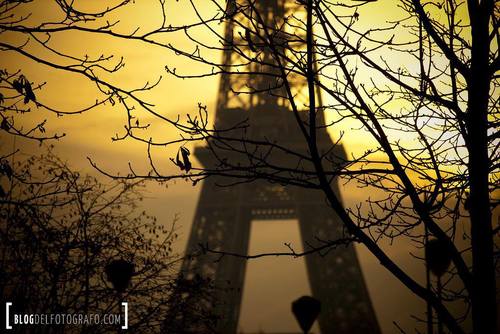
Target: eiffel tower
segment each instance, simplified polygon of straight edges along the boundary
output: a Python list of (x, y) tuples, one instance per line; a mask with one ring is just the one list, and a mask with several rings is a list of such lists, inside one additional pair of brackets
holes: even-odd
[[(295, 0), (272, 0), (242, 1), (228, 1), (227, 15), (238, 15), (226, 23), (224, 40), (234, 46), (225, 48), (223, 62), (227, 72), (221, 76), (215, 119), (215, 129), (235, 129), (224, 136), (276, 142), (295, 151), (307, 154), (308, 150), (296, 119), (291, 111), (273, 55), (277, 52), (286, 52), (284, 46), (304, 51), (304, 30), (295, 28), (305, 21), (306, 9)], [(304, 250), (321, 245), (321, 240), (333, 240), (345, 236), (341, 222), (326, 202), (321, 191), (259, 180), (220, 187), (228, 180), (217, 175), (204, 180), (186, 250), (187, 255), (199, 249), (199, 244), (207, 244), (211, 249), (247, 255), (252, 220), (298, 219)], [(337, 248), (324, 255), (314, 254), (305, 257), (307, 272), (313, 296), (321, 301), (322, 309), (319, 319), (319, 326), (322, 334), (378, 334), (380, 331), (354, 248), (350, 245)], [(221, 317), (216, 330), (224, 334), (236, 334), (246, 266), (245, 259), (229, 256), (220, 257), (208, 254), (185, 259), (181, 269), (185, 277), (192, 278), (196, 275), (213, 279), (217, 288), (214, 305), (205, 305)], [(345, 156), (342, 146), (333, 142), (326, 130), (323, 112), (319, 107), (317, 115), (317, 146), (320, 152), (326, 152), (340, 160)], [(220, 155), (217, 160), (213, 153), (217, 143), (209, 141), (207, 147), (197, 147), (193, 153), (204, 167), (211, 168), (220, 164)], [(287, 77), (297, 101), (303, 98), (302, 106), (307, 107), (307, 83), (289, 70)], [(294, 156), (283, 152), (267, 157), (276, 165), (314, 169)], [(242, 154), (228, 150), (219, 150), (225, 161), (231, 161), (239, 166), (245, 163)], [(244, 148), (233, 146), (233, 151), (253, 150), (254, 155), (259, 155), (260, 146), (249, 141)], [(248, 127), (244, 130), (234, 126), (245, 120)], [(274, 49), (270, 47), (266, 39), (273, 39)], [(271, 26), (272, 35), (265, 31)], [(321, 97), (318, 93), (317, 99), (321, 105)], [(335, 189), (338, 195), (338, 186), (335, 180)], [(253, 57), (259, 61), (248, 61)], [(304, 120), (307, 113), (302, 111)]]

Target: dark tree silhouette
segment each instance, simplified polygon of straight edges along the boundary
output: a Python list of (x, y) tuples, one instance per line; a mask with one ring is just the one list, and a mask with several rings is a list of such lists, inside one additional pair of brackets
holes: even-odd
[[(74, 172), (51, 152), (45, 155), (12, 162), (21, 159), (18, 155), (1, 158), (1, 175), (2, 195), (0, 199), (0, 249), (1, 267), (0, 295), (3, 302), (13, 302), (13, 311), (24, 314), (101, 314), (122, 314), (120, 301), (129, 301), (129, 328), (135, 332), (146, 333), (165, 331), (171, 333), (181, 333), (175, 322), (163, 322), (172, 313), (178, 314), (182, 304), (184, 316), (194, 324), (210, 328), (209, 315), (195, 312), (197, 304), (184, 301), (175, 294), (174, 288), (182, 282), (177, 276), (177, 263), (180, 257), (172, 253), (172, 243), (176, 240), (175, 225), (157, 223), (156, 219), (139, 210), (138, 204), (141, 200), (140, 183), (114, 181), (108, 184), (99, 183), (97, 179)], [(83, 326), (14, 326), (14, 332), (60, 333), (64, 332), (105, 333), (116, 330), (119, 326), (102, 324)], [(210, 282), (206, 281), (189, 287), (189, 292), (200, 299), (210, 293)]]
[[(210, 70), (200, 73), (181, 73), (181, 69), (166, 66), (167, 73), (182, 78), (217, 76), (236, 78), (223, 93), (244, 104), (260, 93), (278, 99), (295, 115), (298, 128), (308, 149), (305, 153), (280, 145), (280, 137), (255, 139), (251, 135), (251, 121), (239, 120), (222, 128), (211, 127), (206, 106), (200, 105), (197, 113), (184, 118), (169, 119), (134, 90), (127, 90), (107, 82), (93, 70), (94, 64), (64, 66), (49, 62), (28, 51), (24, 44), (1, 42), (0, 47), (57, 69), (71, 71), (94, 81), (109, 100), (122, 106), (127, 114), (125, 133), (114, 140), (135, 139), (147, 145), (151, 167), (150, 173), (138, 174), (131, 167), (128, 175), (118, 176), (94, 166), (102, 172), (115, 178), (169, 180), (183, 178), (195, 183), (213, 175), (228, 177), (228, 185), (262, 179), (277, 183), (323, 190), (328, 203), (344, 224), (346, 237), (363, 244), (385, 267), (411, 291), (429, 303), (452, 333), (463, 333), (467, 331), (461, 321), (468, 314), (454, 314), (431, 287), (422, 285), (389, 257), (379, 242), (383, 238), (407, 238), (423, 247), (430, 236), (440, 241), (451, 255), (452, 263), (446, 275), (461, 281), (461, 289), (446, 291), (449, 299), (460, 299), (471, 310), (474, 333), (495, 333), (497, 308), (495, 280), (497, 246), (493, 241), (499, 230), (492, 217), (498, 213), (498, 131), (499, 9), (494, 0), (438, 1), (403, 0), (393, 3), (370, 1), (349, 1), (334, 3), (324, 0), (284, 1), (287, 15), (281, 22), (270, 20), (249, 0), (230, 0), (225, 2), (211, 1), (213, 12), (200, 11), (194, 1), (181, 1), (192, 8), (197, 19), (176, 27), (169, 22), (165, 2), (160, 0), (162, 23), (146, 32), (123, 33), (113, 23), (101, 20), (109, 12), (84, 13), (64, 1), (55, 1), (68, 15), (57, 23), (25, 24), (19, 18), (0, 24), (1, 29), (27, 36), (49, 35), (71, 30), (109, 36), (164, 48), (190, 61), (207, 65)], [(320, 152), (316, 144), (317, 113), (324, 112), (330, 121), (327, 125), (332, 131), (345, 130), (344, 124), (372, 140), (364, 153), (349, 152), (341, 163), (330, 151)], [(356, 183), (373, 195), (355, 208), (344, 207), (330, 185), (335, 178)], [(165, 122), (182, 134), (180, 138), (154, 137), (132, 115), (137, 108), (151, 113), (156, 122)], [(399, 6), (405, 17), (381, 26), (362, 28), (366, 16), (384, 11), (385, 6)], [(192, 161), (185, 144), (203, 142), (219, 163), (212, 167), (201, 167)], [(166, 174), (161, 170), (165, 159), (159, 152), (167, 145), (180, 145), (179, 155), (171, 160), (182, 170), (177, 174)], [(192, 45), (192, 50), (166, 41), (172, 32), (183, 32)], [(240, 30), (239, 34), (227, 37), (219, 32), (221, 24), (232, 24)], [(253, 76), (269, 77), (267, 86), (250, 86), (247, 79)], [(232, 66), (213, 58), (214, 50), (234, 57)], [(17, 90), (12, 80), (11, 86), (30, 103), (34, 101), (25, 84)], [(272, 157), (279, 154), (291, 157), (286, 164), (278, 164)], [(204, 28), (214, 37), (207, 41), (195, 33)], [(25, 1), (4, 1), (4, 7), (25, 5)], [(336, 246), (338, 240), (325, 240), (322, 249)], [(305, 16), (294, 15), (293, 6), (303, 7)], [(321, 95), (328, 103), (321, 104), (316, 97)], [(96, 20), (90, 26), (86, 19)], [(212, 251), (209, 244), (203, 251)]]

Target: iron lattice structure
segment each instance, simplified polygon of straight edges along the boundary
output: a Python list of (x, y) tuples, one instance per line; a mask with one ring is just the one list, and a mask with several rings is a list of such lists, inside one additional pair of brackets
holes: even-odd
[[(228, 129), (245, 119), (249, 126), (243, 131), (233, 131), (233, 136), (258, 140), (276, 141), (296, 152), (307, 152), (306, 144), (288, 104), (278, 66), (287, 67), (287, 77), (297, 101), (304, 97), (302, 106), (307, 106), (306, 83), (302, 76), (298, 75), (300, 59), (305, 52), (304, 35), (305, 9), (295, 1), (277, 0), (228, 2), (228, 15), (238, 15), (226, 24), (224, 40), (232, 45), (223, 53), (223, 63), (227, 71), (221, 78), (215, 121), (215, 129)], [(286, 219), (298, 219), (304, 250), (310, 249), (311, 245), (318, 245), (319, 240), (333, 240), (344, 236), (342, 224), (331, 208), (327, 206), (321, 191), (260, 181), (224, 187), (217, 186), (225, 181), (215, 175), (203, 183), (187, 247), (187, 255), (199, 249), (199, 244), (207, 245), (212, 249), (247, 255), (251, 220)], [(322, 311), (319, 318), (319, 326), (323, 334), (338, 333), (380, 333), (378, 324), (353, 246), (342, 246), (325, 255), (315, 254), (306, 257), (307, 271), (313, 296), (322, 302)], [(217, 288), (215, 299), (202, 306), (209, 308), (221, 317), (217, 329), (222, 334), (236, 334), (245, 273), (246, 260), (230, 256), (221, 257), (209, 255), (189, 257), (184, 261), (182, 268), (183, 275), (189, 279), (196, 275), (212, 278)], [(341, 145), (334, 144), (326, 130), (323, 112), (318, 107), (317, 122), (317, 146), (321, 152), (329, 152), (341, 160), (345, 154)], [(213, 168), (217, 163), (212, 149), (200, 147), (195, 150), (195, 156), (206, 168)], [(273, 164), (297, 166), (298, 162), (286, 154), (272, 155)], [(237, 161), (242, 159), (240, 154), (225, 151), (225, 159)], [(276, 64), (277, 51), (290, 60), (287, 64)]]

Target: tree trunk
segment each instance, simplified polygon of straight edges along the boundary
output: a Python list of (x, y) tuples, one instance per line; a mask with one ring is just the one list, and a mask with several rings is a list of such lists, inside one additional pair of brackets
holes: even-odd
[(468, 164), (470, 187), (470, 211), (473, 265), (472, 315), (473, 321), (473, 332), (477, 334), (496, 333), (496, 297), (495, 274), (493, 254), (492, 219), (491, 213), (488, 184), (489, 172), (488, 143), (487, 137), (488, 119), (488, 105), (490, 80), (488, 56), (489, 52), (489, 38), (488, 34), (490, 13), (489, 9), (489, 1), (483, 1), (474, 8), (469, 8), (471, 21), (472, 35), (471, 68), (468, 85), (468, 95), (467, 128), (469, 139), (469, 160)]

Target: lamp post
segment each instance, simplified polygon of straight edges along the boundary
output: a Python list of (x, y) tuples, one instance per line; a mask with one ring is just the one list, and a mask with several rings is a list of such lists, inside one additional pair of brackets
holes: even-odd
[[(109, 262), (105, 267), (105, 271), (107, 278), (112, 284), (117, 293), (118, 299), (118, 305), (119, 313), (121, 312), (122, 298), (122, 294), (128, 287), (130, 283), (132, 277), (135, 271), (135, 267), (133, 263), (122, 259), (117, 259)], [(121, 331), (117, 328), (118, 333)]]
[[(437, 277), (437, 292), (439, 300), (441, 301), (442, 287), (441, 282), (441, 278), (450, 266), (451, 262), (451, 253), (448, 245), (444, 242), (438, 239), (431, 239), (427, 241), (425, 249), (425, 256), (428, 269)], [(438, 333), (443, 334), (443, 328), (441, 320), (438, 314)]]
[(304, 334), (308, 333), (321, 310), (321, 302), (313, 297), (307, 296), (303, 296), (293, 302), (292, 303), (292, 311), (304, 333)]
[(134, 264), (122, 259), (113, 260), (106, 265), (105, 270), (108, 279), (112, 284), (115, 290), (119, 293), (123, 293), (127, 288), (134, 273)]

